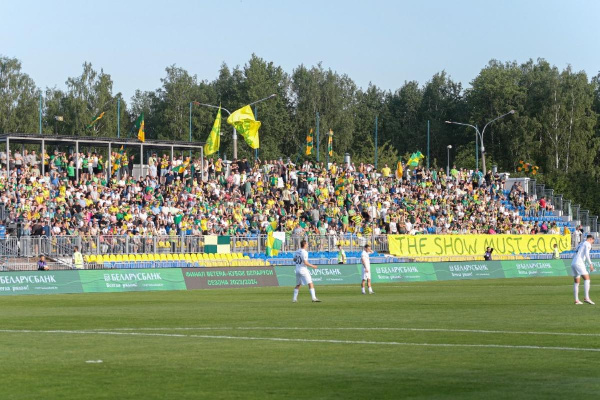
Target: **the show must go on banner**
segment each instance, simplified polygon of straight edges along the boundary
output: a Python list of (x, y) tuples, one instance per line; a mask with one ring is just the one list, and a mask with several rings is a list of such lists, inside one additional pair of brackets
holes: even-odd
[(483, 255), (488, 247), (494, 248), (494, 254), (503, 255), (530, 253), (552, 253), (555, 243), (560, 251), (571, 250), (571, 234), (559, 235), (519, 235), (505, 234), (487, 235), (460, 234), (456, 235), (389, 235), (388, 240), (390, 253), (396, 256), (410, 257), (441, 256)]

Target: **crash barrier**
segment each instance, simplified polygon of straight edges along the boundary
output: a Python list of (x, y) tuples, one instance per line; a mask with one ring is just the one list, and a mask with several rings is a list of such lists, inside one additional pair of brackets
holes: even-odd
[[(86, 293), (204, 289), (223, 288), (241, 288), (275, 286), (294, 286), (296, 282), (294, 266), (210, 268), (161, 268), (126, 270), (117, 270), (23, 271), (0, 273), (0, 295), (68, 293)], [(410, 282), (445, 280), (558, 276), (567, 276), (571, 274), (570, 260), (550, 260), (546, 261), (513, 261), (422, 263), (402, 263), (372, 264), (371, 269), (373, 283)], [(318, 285), (343, 284), (358, 284), (362, 279), (362, 266), (358, 264), (349, 265), (326, 265), (310, 271), (314, 282)], [(600, 262), (596, 262), (598, 268), (592, 274), (599, 274)]]

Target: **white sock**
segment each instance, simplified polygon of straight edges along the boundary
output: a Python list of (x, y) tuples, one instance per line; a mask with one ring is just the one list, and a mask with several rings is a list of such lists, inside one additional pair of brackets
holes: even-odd
[(299, 293), (299, 289), (296, 289), (295, 287), (293, 294), (293, 300), (296, 301), (297, 301), (298, 293)]
[(312, 299), (315, 300), (316, 298), (315, 290), (316, 289), (312, 288), (310, 289), (309, 289)]
[(584, 289), (585, 299), (589, 299), (590, 282), (590, 280), (584, 280)]
[(578, 292), (579, 294), (579, 283), (574, 283), (574, 293), (575, 301), (579, 301)]
[(365, 293), (365, 288), (363, 287), (362, 286), (361, 290), (364, 295)]
[(373, 291), (371, 287), (368, 288), (369, 292), (369, 293), (373, 293)]

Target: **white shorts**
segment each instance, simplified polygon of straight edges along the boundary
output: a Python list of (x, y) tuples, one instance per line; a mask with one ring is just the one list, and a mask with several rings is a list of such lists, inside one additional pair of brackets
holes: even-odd
[(307, 285), (311, 283), (312, 283), (312, 279), (310, 273), (306, 267), (300, 269), (296, 269), (296, 284), (299, 285)]
[(589, 273), (585, 267), (586, 266), (576, 265), (571, 265), (573, 278), (574, 277), (577, 278), (583, 275), (589, 275)]
[(363, 273), (362, 280), (370, 280), (371, 278), (371, 273), (369, 270), (368, 274), (364, 268), (363, 269)]

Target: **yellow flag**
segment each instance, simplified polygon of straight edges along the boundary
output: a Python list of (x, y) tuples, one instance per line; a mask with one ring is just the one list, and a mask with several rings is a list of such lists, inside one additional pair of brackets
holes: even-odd
[(253, 149), (259, 148), (259, 136), (258, 131), (261, 125), (261, 121), (256, 121), (251, 107), (247, 105), (233, 112), (227, 119), (227, 123), (231, 125), (242, 135), (249, 146)]
[(144, 113), (141, 113), (141, 114), (135, 122), (134, 127), (138, 132), (137, 136), (138, 138), (141, 142), (145, 142), (145, 130), (144, 117)]
[(309, 155), (312, 153), (313, 145), (313, 131), (312, 127), (309, 131), (309, 132), (306, 139), (306, 148), (305, 155)]
[(211, 131), (207, 140), (205, 144), (204, 149), (205, 156), (209, 156), (219, 151), (220, 145), (220, 140), (221, 118), (221, 109), (220, 106)]
[(403, 167), (401, 161), (399, 161), (397, 162), (397, 166), (396, 175), (397, 179), (402, 179), (403, 173)]

